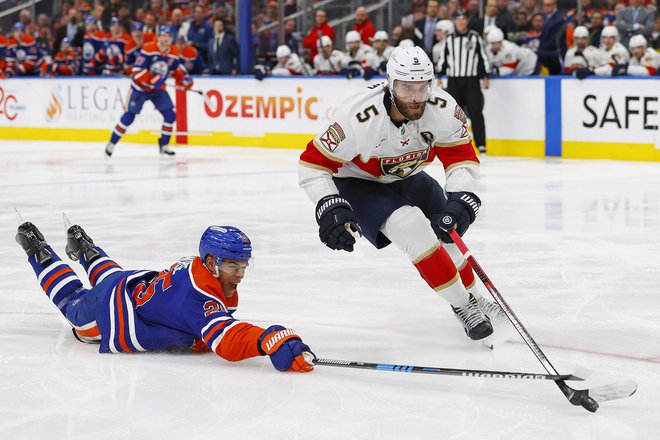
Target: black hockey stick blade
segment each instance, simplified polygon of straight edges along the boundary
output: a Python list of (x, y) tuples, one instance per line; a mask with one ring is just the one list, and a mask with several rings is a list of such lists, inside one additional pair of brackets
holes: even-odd
[(532, 373), (511, 372), (482, 370), (445, 368), (416, 366), (365, 362), (317, 358), (309, 360), (315, 365), (349, 368), (400, 372), (424, 374), (444, 375), (449, 376), (474, 377), (508, 379), (542, 380), (563, 381), (583, 381), (583, 378), (573, 375), (555, 375)]

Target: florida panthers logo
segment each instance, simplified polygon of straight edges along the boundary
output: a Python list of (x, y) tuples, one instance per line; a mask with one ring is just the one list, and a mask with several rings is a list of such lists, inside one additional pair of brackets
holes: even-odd
[(153, 63), (152, 63), (149, 69), (150, 73), (153, 75), (158, 75), (162, 77), (166, 77), (168, 70), (168, 66), (166, 62), (164, 61), (157, 61)]
[(410, 175), (425, 162), (429, 159), (430, 150), (428, 147), (427, 149), (406, 154), (402, 156), (386, 158), (380, 158), (380, 164), (381, 170), (384, 174), (396, 176), (400, 178), (404, 178)]

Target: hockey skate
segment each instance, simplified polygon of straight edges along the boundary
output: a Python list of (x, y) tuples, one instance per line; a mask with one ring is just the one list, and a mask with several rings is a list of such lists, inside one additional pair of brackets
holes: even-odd
[(33, 223), (29, 222), (24, 222), (18, 227), (18, 231), (15, 237), (16, 241), (20, 244), (28, 256), (34, 255), (37, 262), (43, 265), (52, 259), (52, 253), (46, 248), (47, 244), (43, 235)]
[(471, 293), (469, 301), (465, 306), (458, 308), (452, 307), (456, 317), (463, 326), (468, 337), (473, 340), (480, 340), (487, 337), (493, 333), (493, 328), (489, 319), (483, 312), (474, 296)]
[(92, 240), (79, 225), (71, 225), (67, 231), (67, 243), (65, 249), (66, 253), (72, 261), (77, 261), (83, 258), (86, 262), (91, 263), (101, 255), (96, 248)]
[(163, 145), (159, 140), (159, 151), (161, 155), (174, 156), (175, 154), (174, 150), (168, 145)]
[(489, 319), (493, 328), (493, 334), (484, 339), (483, 342), (486, 346), (492, 350), (494, 346), (505, 342), (515, 335), (515, 332), (513, 326), (509, 325), (509, 319), (500, 306), (494, 301), (487, 299), (479, 294), (474, 294), (478, 305)]
[(114, 143), (108, 142), (105, 149), (105, 153), (107, 157), (111, 157), (113, 153), (115, 145)]

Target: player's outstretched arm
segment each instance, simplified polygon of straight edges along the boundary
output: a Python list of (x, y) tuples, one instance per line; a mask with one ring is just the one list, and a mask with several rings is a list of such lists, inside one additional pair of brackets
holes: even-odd
[(303, 343), (300, 337), (292, 330), (279, 325), (273, 325), (264, 332), (259, 339), (259, 349), (264, 355), (268, 355), (274, 367), (279, 371), (309, 372), (313, 370), (313, 366), (306, 361), (304, 354), (311, 354), (314, 359), (316, 357), (309, 347)]

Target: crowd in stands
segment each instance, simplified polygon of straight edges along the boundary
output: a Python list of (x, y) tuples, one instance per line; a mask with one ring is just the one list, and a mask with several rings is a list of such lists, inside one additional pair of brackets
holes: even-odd
[[(581, 14), (575, 9), (576, 1), (554, 0), (484, 0), (484, 15), (479, 17), (479, 0), (409, 0), (409, 9), (392, 29), (376, 29), (364, 7), (358, 7), (354, 12), (353, 30), (342, 36), (346, 47), (335, 47), (336, 29), (330, 26), (327, 11), (315, 8), (313, 28), (300, 30), (296, 20), (287, 20), (283, 25), (284, 37), (278, 38), (280, 3), (276, 1), (253, 0), (253, 50), (259, 64), (255, 75), (338, 75), (371, 77), (383, 73), (389, 54), (395, 45), (419, 45), (437, 62), (445, 36), (456, 31), (452, 21), (458, 11), (468, 15), (470, 28), (483, 36), (485, 49), (492, 64), (491, 75), (565, 74), (572, 73), (581, 78), (590, 75), (655, 75), (660, 67), (660, 17), (657, 13), (656, 0), (581, 0)], [(123, 75), (129, 70), (143, 44), (154, 39), (159, 25), (169, 23), (174, 27), (174, 40), (190, 74), (236, 74), (238, 70), (239, 47), (235, 35), (236, 0), (190, 0), (145, 0), (145, 5), (135, 0), (97, 0), (93, 6), (85, 0), (66, 0), (59, 15), (52, 18), (45, 14), (33, 18), (27, 9), (20, 12), (19, 19), (7, 37), (0, 35), (0, 75)], [(297, 11), (296, 0), (284, 0), (284, 16)]]

